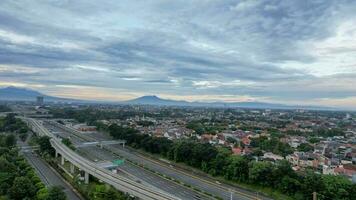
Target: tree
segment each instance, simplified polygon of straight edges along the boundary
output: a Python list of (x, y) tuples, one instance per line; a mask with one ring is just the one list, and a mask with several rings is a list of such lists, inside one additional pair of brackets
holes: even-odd
[(25, 177), (16, 177), (12, 186), (9, 190), (9, 197), (12, 199), (16, 200), (20, 200), (34, 197), (36, 193), (36, 189), (34, 185), (31, 182), (29, 178)]
[(16, 137), (12, 134), (8, 135), (5, 137), (5, 143), (6, 147), (14, 147), (16, 144)]
[(40, 189), (36, 194), (36, 196), (37, 200), (46, 200), (46, 199), (48, 196), (48, 189), (44, 187), (45, 188)]
[(94, 190), (89, 194), (92, 199), (99, 200), (106, 200), (106, 195), (107, 187), (106, 189), (105, 185), (96, 185)]
[(279, 189), (283, 192), (287, 193), (287, 194), (291, 195), (296, 192), (300, 190), (300, 183), (297, 179), (289, 177), (290, 176), (284, 176), (281, 180), (279, 184)]
[(61, 187), (55, 186), (53, 186), (49, 188), (43, 188), (38, 191), (36, 195), (36, 198), (39, 200), (65, 200), (67, 199), (66, 195)]
[(75, 150), (75, 148), (73, 144), (70, 140), (71, 139), (65, 138), (63, 140), (62, 138), (62, 143), (66, 145), (68, 147), (73, 150)]
[(54, 186), (55, 187), (50, 187), (48, 190), (48, 196), (44, 199), (47, 200), (66, 200), (67, 198), (66, 199), (66, 194), (64, 192), (62, 188)]
[(229, 163), (226, 168), (225, 171), (225, 177), (230, 180), (238, 181), (243, 182), (247, 180), (249, 172), (248, 163), (249, 163), (247, 159), (241, 156), (230, 156), (228, 162)]
[(313, 137), (309, 139), (309, 142), (313, 144), (320, 142), (320, 139), (315, 137)]
[(50, 137), (46, 136), (43, 136), (38, 139), (38, 143), (40, 147), (41, 152), (43, 153), (47, 153), (51, 155), (54, 155), (55, 151), (55, 150), (51, 145), (50, 141)]
[(284, 176), (287, 176), (295, 178), (297, 175), (293, 170), (290, 163), (286, 160), (280, 160), (279, 162), (278, 160), (276, 167), (274, 171), (274, 175), (275, 177), (280, 179)]
[(25, 142), (28, 136), (27, 132), (23, 132), (25, 133), (21, 133), (20, 132), (19, 137), (21, 140), (22, 141), (24, 142), (24, 140)]
[(252, 153), (251, 155), (254, 156), (258, 156), (259, 157), (264, 155), (263, 151), (258, 148), (256, 148)]
[(351, 199), (354, 194), (355, 196), (355, 191), (352, 191), (352, 182), (343, 177), (340, 176), (326, 175), (322, 177), (322, 181), (324, 186), (324, 188), (321, 192), (321, 193), (325, 198), (326, 199), (334, 200)]
[(227, 139), (227, 143), (228, 142), (232, 144), (236, 144), (237, 142), (237, 140), (236, 139), (232, 137), (228, 137)]
[(307, 152), (315, 150), (313, 149), (315, 148), (307, 143), (303, 143), (301, 144), (297, 147), (298, 151)]
[(216, 159), (211, 160), (208, 167), (209, 173), (214, 176), (219, 175), (223, 175), (225, 172), (225, 166), (227, 166), (228, 162), (228, 158), (230, 157), (231, 153), (231, 149), (225, 148), (226, 147), (217, 148), (218, 152), (215, 158)]
[(301, 188), (304, 195), (309, 198), (309, 196), (311, 196), (313, 192), (315, 192), (319, 193), (324, 190), (323, 179), (322, 181), (321, 175), (317, 174), (310, 170), (308, 170), (306, 174), (303, 178), (302, 188)]
[(121, 194), (115, 190), (111, 187), (109, 187), (109, 188), (104, 185), (96, 185), (94, 189), (89, 194), (90, 198), (94, 200), (109, 200), (124, 199), (128, 199), (124, 197), (125, 196)]
[(249, 175), (249, 179), (251, 182), (252, 183), (261, 185), (265, 186), (269, 186), (273, 181), (271, 176), (273, 169), (273, 167), (271, 163), (269, 162), (251, 162), (250, 165)]

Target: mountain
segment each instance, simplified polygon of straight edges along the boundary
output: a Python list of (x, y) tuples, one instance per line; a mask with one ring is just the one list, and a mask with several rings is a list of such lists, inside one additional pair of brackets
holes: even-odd
[(316, 110), (331, 109), (331, 108), (311, 106), (299, 106), (279, 104), (260, 102), (214, 102), (210, 103), (202, 102), (194, 102), (180, 101), (163, 99), (153, 95), (154, 96), (144, 96), (131, 100), (120, 103), (126, 104), (143, 105), (171, 106), (184, 106), (207, 107), (213, 107), (236, 108), (246, 108), (267, 109), (307, 109)]
[(1, 88), (0, 89), (0, 100), (5, 101), (36, 101), (36, 97), (39, 96), (43, 96), (45, 101), (51, 101), (49, 102), (60, 101), (65, 102), (70, 101), (74, 101), (74, 100), (56, 97), (45, 95), (37, 91), (25, 88), (22, 88), (10, 86), (11, 87)]
[(189, 106), (190, 103), (185, 101), (178, 101), (172, 100), (162, 99), (154, 95), (150, 96), (144, 96), (131, 100), (123, 102), (120, 103), (128, 104), (151, 105), (170, 106)]

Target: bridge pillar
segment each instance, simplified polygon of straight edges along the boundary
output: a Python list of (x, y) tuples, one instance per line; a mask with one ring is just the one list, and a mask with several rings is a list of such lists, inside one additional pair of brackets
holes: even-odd
[(70, 173), (73, 174), (74, 174), (75, 168), (74, 164), (70, 163)]
[(55, 152), (55, 158), (58, 158), (58, 153), (56, 149)]
[(89, 173), (85, 171), (84, 178), (84, 182), (85, 184), (89, 184)]
[(61, 165), (64, 165), (65, 161), (64, 157), (62, 155), (61, 157)]

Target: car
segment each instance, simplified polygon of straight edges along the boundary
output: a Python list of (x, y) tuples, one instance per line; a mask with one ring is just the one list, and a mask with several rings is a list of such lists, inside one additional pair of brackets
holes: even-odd
[(198, 195), (196, 195), (195, 194), (194, 199), (200, 199), (202, 198)]

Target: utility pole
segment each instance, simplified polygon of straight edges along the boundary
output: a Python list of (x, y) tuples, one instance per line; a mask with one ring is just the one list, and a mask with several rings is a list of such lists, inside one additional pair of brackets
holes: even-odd
[(317, 193), (315, 192), (311, 193), (313, 194), (313, 200), (317, 200)]
[(233, 192), (231, 188), (230, 191), (230, 200), (233, 200)]

